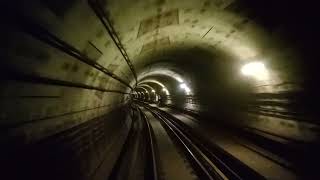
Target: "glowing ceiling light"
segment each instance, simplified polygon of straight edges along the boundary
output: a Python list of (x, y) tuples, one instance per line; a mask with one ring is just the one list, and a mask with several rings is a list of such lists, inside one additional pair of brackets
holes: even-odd
[(191, 92), (190, 88), (186, 87), (185, 90), (188, 94), (189, 93)]
[(181, 85), (180, 83), (180, 88), (184, 89), (187, 95), (189, 95), (189, 94), (191, 91), (189, 87), (184, 83), (182, 83)]
[(246, 76), (251, 76), (257, 79), (258, 80), (267, 80), (268, 78), (268, 72), (265, 66), (262, 62), (251, 62), (249, 63), (244, 65), (241, 69), (242, 74)]
[(152, 92), (155, 93), (155, 90), (153, 89), (152, 88)]
[(180, 83), (180, 88), (184, 89), (188, 86), (184, 83), (182, 83), (181, 85)]
[(164, 91), (166, 95), (169, 95), (169, 91), (165, 88), (163, 88), (162, 91)]
[(176, 79), (179, 83), (183, 83), (184, 82), (180, 77), (176, 77)]

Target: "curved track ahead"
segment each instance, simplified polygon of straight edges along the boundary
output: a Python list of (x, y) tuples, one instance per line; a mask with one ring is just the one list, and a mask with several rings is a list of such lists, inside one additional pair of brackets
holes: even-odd
[[(154, 179), (175, 179), (174, 175), (170, 176), (166, 169), (172, 166), (171, 164), (165, 164), (159, 160), (164, 158), (159, 152), (167, 147), (167, 145), (162, 143), (164, 139), (170, 139), (174, 144), (174, 148), (177, 150), (169, 150), (179, 152), (179, 156), (175, 153), (177, 157), (173, 157), (175, 162), (179, 159), (184, 161), (185, 168), (181, 168), (180, 171), (183, 170), (186, 172), (180, 172), (176, 171), (176, 175), (178, 174), (195, 179), (238, 179), (264, 179), (263, 177), (248, 167), (240, 161), (225, 152), (207, 141), (187, 128), (183, 123), (178, 121), (168, 114), (156, 108), (144, 104), (140, 104), (141, 111), (140, 111), (144, 118), (149, 130), (149, 139), (152, 151), (153, 173)], [(162, 136), (154, 132), (157, 131), (162, 127), (166, 133), (162, 132)], [(156, 122), (159, 127), (155, 126)], [(161, 146), (166, 146), (165, 148)]]

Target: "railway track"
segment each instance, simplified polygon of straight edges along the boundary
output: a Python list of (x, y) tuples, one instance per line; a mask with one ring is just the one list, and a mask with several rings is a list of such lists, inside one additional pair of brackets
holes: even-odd
[[(184, 173), (189, 175), (196, 179), (207, 179), (211, 180), (216, 179), (220, 180), (231, 179), (239, 180), (242, 179), (266, 179), (235, 158), (226, 153), (222, 150), (216, 147), (198, 135), (188, 129), (181, 122), (177, 121), (169, 115), (153, 107), (141, 103), (139, 109), (148, 129), (148, 144), (150, 148), (149, 153), (151, 157), (149, 158), (150, 168), (149, 172), (153, 173), (149, 175), (150, 179), (174, 179), (169, 176), (163, 176), (163, 166), (171, 166), (161, 163), (159, 160), (163, 158), (160, 153), (157, 153), (163, 144), (161, 144), (161, 137), (157, 137), (157, 133), (155, 133), (155, 126), (150, 125), (153, 123), (158, 122), (166, 132), (168, 138), (174, 143), (176, 150), (181, 153), (185, 163), (190, 168), (184, 168), (187, 172)], [(181, 156), (176, 158), (181, 158)]]
[(123, 145), (119, 156), (108, 178), (110, 180), (121, 180), (125, 179), (136, 180), (143, 180), (141, 179), (150, 180), (158, 180), (158, 173), (157, 166), (155, 163), (159, 160), (156, 160), (155, 148), (153, 134), (152, 130), (149, 123), (146, 119), (144, 113), (142, 113), (141, 109), (136, 106), (131, 107), (132, 113), (132, 120), (131, 127), (128, 133), (127, 139)]
[[(199, 129), (171, 114), (156, 107), (141, 103), (134, 106), (136, 117), (138, 113), (139, 118), (136, 118), (133, 122), (133, 127), (128, 136), (128, 140), (123, 146), (123, 151), (120, 156), (119, 165), (108, 179), (154, 179), (158, 180), (175, 179), (223, 179), (266, 179), (267, 177), (246, 164), (242, 159), (226, 150), (214, 141), (209, 140)], [(269, 164), (262, 164), (261, 167), (265, 167)]]
[(145, 173), (145, 179), (159, 180), (158, 175), (157, 163), (156, 152), (155, 148), (154, 135), (150, 124), (145, 115), (140, 108), (137, 108), (143, 121), (145, 125), (145, 132), (146, 144), (148, 148), (146, 150), (147, 161), (145, 168), (146, 166)]

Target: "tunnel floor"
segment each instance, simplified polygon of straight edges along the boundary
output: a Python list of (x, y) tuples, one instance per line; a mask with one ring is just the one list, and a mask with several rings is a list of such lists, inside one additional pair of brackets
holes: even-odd
[[(311, 164), (299, 164), (303, 161), (297, 162), (299, 158), (284, 156), (280, 153), (289, 153), (284, 149), (280, 147), (293, 148), (292, 142), (286, 141), (279, 138), (271, 137), (267, 134), (254, 134), (247, 129), (242, 132), (230, 130), (230, 127), (225, 127), (221, 125), (206, 123), (200, 120), (199, 114), (186, 112), (168, 107), (161, 107), (157, 104), (151, 104), (137, 100), (133, 107), (133, 119), (132, 132), (129, 133), (130, 142), (123, 147), (123, 151), (116, 168), (114, 168), (111, 179), (221, 179), (305, 179), (316, 176), (306, 174), (307, 166)], [(307, 156), (302, 151), (295, 156)], [(243, 134), (250, 134), (258, 137), (252, 138)], [(274, 141), (270, 148), (268, 141)], [(278, 151), (274, 150), (279, 147)], [(131, 157), (127, 156), (131, 153)]]

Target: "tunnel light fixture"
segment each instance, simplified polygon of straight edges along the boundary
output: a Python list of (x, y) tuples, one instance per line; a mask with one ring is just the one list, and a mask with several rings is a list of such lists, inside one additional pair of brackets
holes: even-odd
[(163, 88), (162, 91), (165, 92), (166, 95), (169, 95), (169, 91), (165, 88)]
[(246, 76), (250, 76), (253, 77), (258, 80), (267, 80), (268, 78), (268, 72), (265, 66), (262, 62), (251, 62), (242, 66), (241, 71), (242, 74)]
[(190, 88), (186, 87), (185, 90), (185, 91), (188, 95), (191, 91)]
[(155, 93), (155, 90), (153, 89), (152, 88), (152, 92)]
[(184, 89), (188, 86), (184, 83), (182, 83), (181, 85), (180, 83), (180, 88)]
[(180, 77), (176, 77), (176, 79), (179, 83), (183, 83), (184, 82)]
[(181, 83), (180, 86), (180, 88), (184, 89), (187, 95), (189, 95), (191, 91), (189, 87), (184, 83)]

